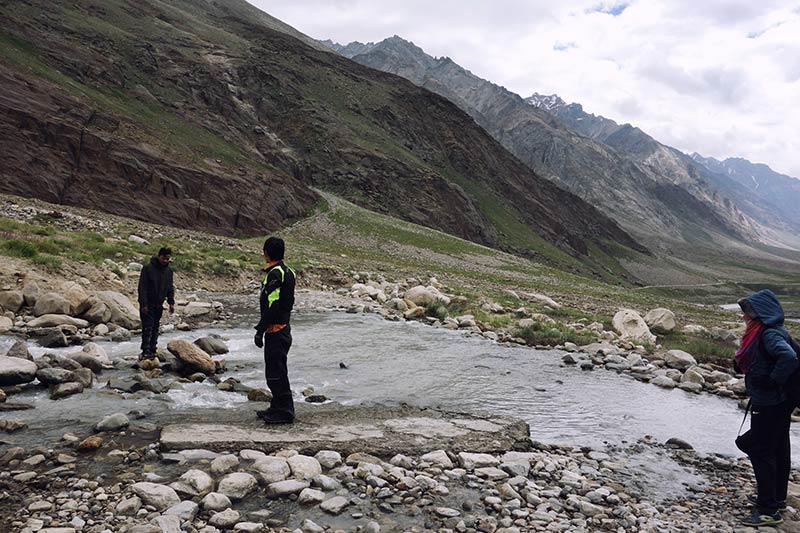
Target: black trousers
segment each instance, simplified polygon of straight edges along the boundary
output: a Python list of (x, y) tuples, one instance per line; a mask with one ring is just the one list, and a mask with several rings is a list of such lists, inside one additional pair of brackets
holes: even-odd
[(147, 313), (140, 312), (140, 318), (142, 322), (142, 332), (141, 351), (150, 354), (156, 354), (157, 343), (159, 334), (160, 322), (163, 312), (163, 305), (159, 305), (148, 309)]
[(752, 408), (751, 424), (750, 430), (736, 439), (737, 447), (748, 455), (754, 470), (757, 486), (757, 506), (760, 512), (766, 514), (773, 514), (779, 510), (779, 502), (786, 501), (791, 464), (790, 429), (793, 406), (788, 402), (776, 406)]
[(271, 404), (268, 412), (278, 416), (294, 418), (294, 404), (288, 376), (287, 355), (292, 344), (291, 327), (287, 326), (278, 332), (264, 334), (264, 341), (265, 372), (267, 385), (272, 394)]

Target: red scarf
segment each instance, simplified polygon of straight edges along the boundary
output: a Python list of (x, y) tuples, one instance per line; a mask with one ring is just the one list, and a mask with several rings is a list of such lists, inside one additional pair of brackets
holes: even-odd
[(764, 327), (763, 323), (757, 319), (753, 319), (747, 322), (746, 330), (742, 338), (739, 349), (736, 352), (735, 359), (742, 372), (746, 374), (754, 361), (757, 354), (756, 345), (750, 349), (753, 342), (759, 339)]

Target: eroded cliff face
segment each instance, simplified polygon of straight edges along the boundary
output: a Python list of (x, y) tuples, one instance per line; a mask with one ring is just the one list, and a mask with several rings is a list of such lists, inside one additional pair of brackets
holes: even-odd
[(596, 116), (591, 122), (571, 108), (554, 100), (547, 104), (551, 109), (542, 109), (505, 89), (478, 77), (447, 58), (433, 58), (414, 45), (397, 36), (378, 43), (355, 43), (345, 46), (328, 43), (334, 50), (370, 67), (400, 75), (451, 100), (467, 112), (500, 143), (532, 169), (578, 195), (614, 218), (628, 231), (646, 240), (659, 240), (667, 236), (680, 239), (692, 233), (698, 219), (711, 231), (737, 237), (758, 235), (760, 229), (732, 203), (711, 187), (706, 179), (670, 149), (643, 135), (635, 135), (611, 121)]
[(607, 243), (646, 251), (612, 220), (576, 196), (562, 190), (523, 165), (452, 103), (403, 79), (367, 68), (284, 33), (274, 19), (261, 17), (243, 0), (196, 1), (170, 0), (79, 0), (66, 4), (25, 0), (3, 3), (0, 66), (0, 145), (3, 149), (0, 191), (93, 208), (162, 223), (228, 233), (259, 234), (308, 213), (318, 200), (313, 187), (325, 188), (366, 207), (485, 244), (527, 251), (547, 245), (575, 255), (586, 254), (593, 243), (602, 248)]

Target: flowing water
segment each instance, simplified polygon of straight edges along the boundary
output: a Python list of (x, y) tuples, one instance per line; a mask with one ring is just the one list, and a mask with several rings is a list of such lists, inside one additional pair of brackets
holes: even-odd
[[(633, 442), (648, 434), (662, 442), (671, 437), (683, 438), (703, 453), (739, 454), (733, 443), (743, 415), (734, 401), (706, 394), (697, 395), (678, 390), (665, 390), (607, 370), (584, 371), (561, 365), (561, 352), (503, 347), (479, 337), (429, 327), (415, 322), (388, 322), (376, 316), (335, 313), (299, 313), (293, 320), (294, 344), (289, 355), (290, 379), (299, 401), (301, 390), (311, 385), (315, 392), (343, 404), (373, 403), (414, 405), (521, 417), (529, 423), (533, 440), (580, 445)], [(104, 371), (94, 389), (56, 402), (49, 399), (45, 390), (34, 387), (10, 399), (35, 405), (36, 409), (3, 413), (3, 417), (27, 422), (30, 428), (2, 438), (9, 442), (24, 445), (46, 437), (56, 439), (66, 431), (86, 432), (106, 414), (137, 410), (167, 421), (171, 412), (224, 407), (234, 409), (248, 400), (240, 393), (219, 391), (212, 383), (193, 383), (160, 395), (126, 400), (102, 387), (109, 376), (129, 374), (131, 370)], [(225, 355), (228, 371), (222, 378), (233, 376), (252, 387), (264, 387), (262, 354), (252, 343), (251, 320), (245, 317), (233, 328), (171, 333), (162, 337), (162, 344), (173, 338), (193, 339), (213, 333), (224, 336), (231, 352)], [(138, 353), (138, 338), (130, 342), (102, 344), (113, 360)], [(795, 458), (800, 444), (797, 429), (793, 429)], [(49, 351), (31, 344), (31, 351), (37, 356)]]

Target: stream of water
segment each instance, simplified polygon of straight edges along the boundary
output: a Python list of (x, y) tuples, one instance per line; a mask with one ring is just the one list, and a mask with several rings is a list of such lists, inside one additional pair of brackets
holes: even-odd
[[(665, 390), (607, 370), (584, 371), (562, 365), (561, 352), (503, 347), (475, 336), (428, 327), (414, 322), (390, 322), (373, 315), (356, 315), (340, 313), (298, 313), (293, 322), (294, 344), (290, 353), (290, 380), (300, 402), (300, 391), (311, 385), (317, 393), (344, 404), (367, 403), (404, 404), (521, 417), (530, 424), (532, 438), (539, 441), (580, 445), (632, 442), (649, 433), (662, 442), (671, 437), (683, 438), (703, 453), (739, 454), (733, 443), (743, 415), (734, 401), (705, 394), (697, 395), (678, 390)], [(234, 409), (248, 400), (240, 393), (219, 391), (212, 383), (193, 383), (161, 395), (126, 401), (102, 388), (109, 376), (124, 375), (131, 370), (105, 371), (92, 391), (57, 401), (50, 400), (45, 390), (36, 388), (14, 396), (13, 401), (35, 404), (34, 410), (4, 413), (4, 417), (27, 422), (30, 429), (4, 438), (10, 442), (24, 442), (31, 435), (58, 437), (66, 431), (85, 431), (107, 414), (135, 409), (164, 415), (172, 410), (179, 410), (228, 407)], [(174, 338), (194, 339), (213, 333), (224, 336), (231, 352), (225, 356), (229, 370), (223, 377), (232, 376), (253, 387), (264, 387), (262, 354), (252, 343), (252, 330), (247, 319), (234, 328), (171, 333), (162, 338), (163, 343)], [(112, 360), (138, 353), (138, 339), (123, 343), (102, 343)], [(795, 457), (800, 457), (798, 431), (793, 429)], [(37, 356), (49, 351), (31, 344), (31, 351)], [(339, 368), (343, 361), (349, 368)]]

